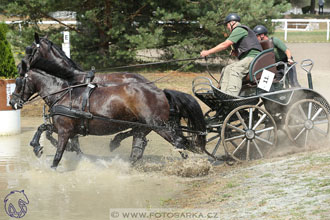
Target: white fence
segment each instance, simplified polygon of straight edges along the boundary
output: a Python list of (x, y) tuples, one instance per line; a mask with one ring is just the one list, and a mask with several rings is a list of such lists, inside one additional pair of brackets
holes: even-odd
[(272, 22), (275, 23), (281, 23), (280, 28), (284, 30), (284, 40), (287, 41), (287, 35), (288, 31), (292, 30), (297, 31), (312, 31), (318, 29), (319, 29), (319, 23), (327, 23), (327, 27), (326, 40), (329, 41), (329, 35), (330, 23), (330, 19), (272, 19)]

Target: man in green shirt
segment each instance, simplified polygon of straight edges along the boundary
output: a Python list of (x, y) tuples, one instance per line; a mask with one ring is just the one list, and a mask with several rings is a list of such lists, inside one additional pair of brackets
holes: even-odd
[[(283, 62), (288, 63), (290, 67), (294, 62), (292, 58), (291, 52), (283, 42), (279, 39), (275, 37), (271, 38), (273, 45), (275, 54), (275, 58), (276, 62), (282, 61)], [(271, 40), (270, 39), (267, 34), (269, 33), (268, 32), (267, 28), (262, 25), (257, 25), (253, 30), (256, 34), (257, 37), (259, 41), (267, 40)], [(298, 83), (296, 70), (295, 66), (292, 66), (288, 73), (289, 84), (293, 87), (301, 87), (299, 83)], [(284, 71), (284, 66), (282, 65), (278, 67), (278, 70), (283, 71)]]
[(225, 19), (224, 23), (225, 23), (227, 29), (231, 32), (229, 36), (225, 41), (210, 49), (201, 51), (200, 55), (204, 57), (214, 53), (222, 51), (230, 47), (233, 47), (232, 55), (238, 57), (239, 61), (238, 61), (226, 66), (221, 73), (220, 85), (220, 89), (227, 94), (237, 96), (240, 92), (242, 85), (242, 81), (244, 77), (248, 74), (250, 64), (253, 60), (262, 50), (261, 46), (253, 31), (248, 27), (240, 24), (240, 17), (234, 13), (230, 13)]

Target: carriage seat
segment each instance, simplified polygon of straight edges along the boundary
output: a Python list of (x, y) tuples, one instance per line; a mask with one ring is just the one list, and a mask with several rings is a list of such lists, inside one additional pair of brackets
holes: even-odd
[(270, 47), (270, 48), (264, 50), (257, 55), (251, 63), (249, 68), (249, 72), (245, 78), (243, 80), (243, 87), (256, 87), (257, 83), (255, 80), (259, 80), (261, 78), (262, 72), (265, 69), (274, 73), (275, 73), (274, 81), (272, 82), (277, 82), (279, 81), (281, 77), (277, 70), (276, 65), (274, 49), (274, 48), (270, 46), (272, 45), (271, 42), (267, 41), (269, 42), (264, 42), (264, 48)]
[(266, 49), (274, 48), (274, 45), (272, 39), (271, 38), (267, 40), (264, 40), (260, 41), (261, 47), (262, 45), (263, 50), (268, 50)]

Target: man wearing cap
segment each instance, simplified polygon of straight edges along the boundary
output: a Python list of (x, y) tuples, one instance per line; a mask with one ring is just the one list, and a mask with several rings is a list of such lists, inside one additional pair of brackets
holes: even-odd
[(227, 29), (231, 32), (229, 36), (225, 41), (210, 49), (201, 51), (200, 55), (204, 57), (214, 53), (222, 51), (232, 46), (234, 50), (232, 54), (238, 57), (239, 61), (238, 61), (226, 66), (221, 73), (220, 85), (220, 89), (227, 94), (236, 96), (239, 95), (242, 85), (242, 81), (244, 77), (248, 74), (250, 64), (253, 60), (262, 50), (262, 48), (254, 32), (248, 27), (240, 24), (240, 17), (235, 13), (230, 13), (225, 19), (224, 23), (225, 23)]
[[(268, 35), (268, 31), (266, 27), (262, 25), (256, 25), (253, 30), (255, 33), (259, 41), (271, 40), (274, 49), (275, 57), (276, 62), (277, 62), (281, 61), (289, 64), (289, 68), (294, 62), (291, 53), (291, 52), (283, 42), (279, 39), (275, 37), (269, 38)], [(301, 87), (299, 83), (298, 83), (296, 70), (295, 66), (292, 66), (289, 71), (288, 73), (288, 77), (289, 83), (291, 87)], [(282, 65), (278, 66), (278, 70), (284, 72), (284, 67), (285, 66)]]

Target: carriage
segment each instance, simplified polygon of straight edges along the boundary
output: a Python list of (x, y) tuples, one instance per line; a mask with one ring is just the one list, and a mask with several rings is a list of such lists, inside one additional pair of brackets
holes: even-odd
[[(255, 84), (249, 88), (243, 88), (241, 93), (246, 95), (232, 96), (224, 93), (217, 88), (208, 77), (198, 77), (193, 80), (192, 86), (193, 94), (209, 107), (209, 109), (204, 116), (207, 126), (207, 131), (208, 135), (207, 142), (211, 142), (206, 149), (207, 154), (216, 159), (232, 159), (239, 161), (257, 159), (265, 157), (277, 144), (278, 134), (278, 130), (283, 130), (294, 144), (301, 147), (305, 147), (327, 138), (329, 131), (329, 118), (330, 106), (326, 99), (320, 94), (313, 90), (311, 72), (313, 65), (313, 61), (309, 59), (302, 61), (301, 66), (307, 73), (309, 88), (288, 88), (288, 84), (286, 79), (289, 68), (286, 63), (278, 62), (263, 62), (262, 67), (257, 63), (266, 56), (273, 56), (271, 48), (263, 51), (252, 63), (250, 67), (250, 71), (247, 77)], [(279, 65), (285, 65), (285, 70), (281, 79), (272, 81), (268, 92), (258, 86), (263, 79), (262, 75), (264, 70), (271, 69)], [(224, 151), (219, 148), (222, 143)]]
[[(42, 148), (39, 143), (41, 132), (48, 131), (47, 137), (57, 148), (57, 152), (54, 158), (53, 167), (57, 166), (65, 149), (70, 145), (75, 146), (79, 150), (77, 135), (86, 134), (100, 135), (117, 134), (110, 144), (110, 150), (117, 148), (122, 140), (133, 135), (133, 140), (131, 157), (134, 163), (141, 158), (147, 144), (146, 135), (152, 130), (156, 132), (175, 147), (184, 150), (199, 152), (203, 151), (212, 158), (216, 160), (235, 160), (239, 161), (263, 158), (277, 143), (277, 132), (280, 128), (287, 133), (290, 140), (301, 146), (307, 146), (312, 142), (327, 137), (329, 133), (329, 118), (330, 106), (324, 97), (313, 90), (311, 75), (313, 64), (311, 60), (303, 60), (302, 67), (308, 74), (309, 88), (288, 88), (286, 81), (287, 74), (291, 67), (282, 62), (275, 63), (273, 48), (264, 49), (254, 60), (250, 66), (250, 71), (245, 81), (241, 96), (231, 96), (224, 93), (215, 86), (209, 78), (199, 77), (193, 80), (192, 87), (194, 95), (207, 105), (210, 110), (203, 114), (202, 110), (195, 99), (187, 94), (171, 90), (160, 90), (154, 84), (138, 74), (122, 73), (93, 76), (93, 72), (84, 72), (58, 48), (46, 38), (40, 38), (36, 34), (34, 43), (26, 52), (26, 57), (21, 63), (21, 76), (17, 79), (15, 91), (11, 101), (12, 106), (20, 106), (29, 101), (33, 93), (38, 93), (43, 98), (50, 108), (49, 114), (44, 114), (47, 120), (38, 129), (31, 143), (37, 156), (41, 156)], [(268, 71), (276, 72), (278, 65), (284, 65), (284, 72), (281, 78), (271, 78)], [(58, 142), (49, 135), (54, 131), (58, 133)], [(184, 152), (180, 151), (183, 158), (187, 156)], [(219, 150), (222, 143), (224, 151)], [(50, 87), (51, 82), (56, 82)]]

